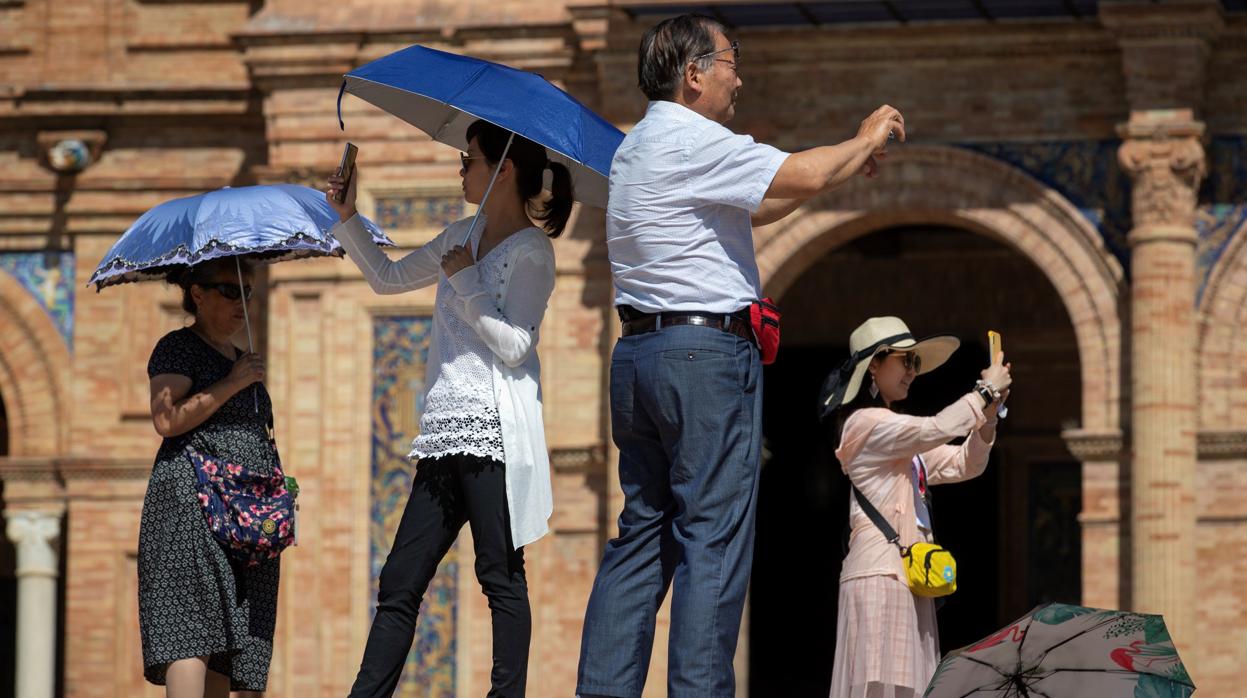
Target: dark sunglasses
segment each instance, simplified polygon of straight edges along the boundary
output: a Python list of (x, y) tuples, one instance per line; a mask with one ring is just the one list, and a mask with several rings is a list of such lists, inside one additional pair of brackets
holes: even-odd
[(903, 367), (908, 370), (912, 370), (916, 373), (921, 373), (921, 368), (922, 360), (920, 356), (914, 352), (891, 351), (888, 355), (898, 355), (901, 359)]
[(243, 296), (247, 301), (251, 299), (253, 289), (251, 285), (243, 285), (241, 292), (238, 284), (226, 283), (202, 283), (204, 284), (197, 284), (206, 289), (215, 290), (225, 298), (229, 300), (237, 300)]
[(469, 167), (469, 164), (472, 160), (485, 158), (483, 155), (474, 156), (470, 156), (465, 153), (460, 153), (459, 158), (460, 156), (461, 165), (462, 169), (466, 171)]

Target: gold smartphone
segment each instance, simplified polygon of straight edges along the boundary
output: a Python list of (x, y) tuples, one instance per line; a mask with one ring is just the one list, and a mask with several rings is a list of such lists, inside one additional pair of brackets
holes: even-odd
[(349, 188), (354, 172), (355, 161), (358, 148), (353, 144), (349, 142), (345, 145), (340, 165), (339, 172), (344, 181), (343, 187), (335, 198), (340, 204), (344, 201), (347, 189)]
[(1002, 346), (1002, 337), (1000, 333), (993, 330), (988, 330), (989, 350), (989, 355), (990, 361), (993, 365), (999, 361), (1003, 351)]

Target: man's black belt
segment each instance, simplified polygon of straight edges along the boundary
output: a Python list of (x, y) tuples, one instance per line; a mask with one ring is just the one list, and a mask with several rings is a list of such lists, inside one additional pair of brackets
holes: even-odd
[(681, 325), (702, 326), (723, 331), (738, 336), (751, 342), (755, 341), (747, 309), (733, 313), (724, 314), (696, 311), (679, 312), (645, 313), (626, 305), (617, 307), (622, 326), (622, 336), (629, 336), (656, 331), (664, 327)]

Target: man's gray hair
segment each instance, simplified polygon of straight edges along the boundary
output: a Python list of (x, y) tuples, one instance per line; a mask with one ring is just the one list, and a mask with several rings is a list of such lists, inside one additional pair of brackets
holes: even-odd
[(682, 80), (685, 67), (697, 56), (703, 56), (695, 62), (699, 70), (708, 72), (714, 65), (714, 52), (716, 34), (726, 34), (726, 28), (718, 20), (702, 15), (684, 14), (663, 21), (649, 29), (641, 40), (638, 57), (638, 80), (640, 88), (649, 100), (669, 100), (674, 97)]

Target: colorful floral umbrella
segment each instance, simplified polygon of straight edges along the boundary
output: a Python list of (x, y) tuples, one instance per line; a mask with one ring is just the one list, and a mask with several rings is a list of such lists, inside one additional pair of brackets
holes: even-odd
[(1057, 603), (1042, 605), (1002, 630), (973, 645), (951, 652), (943, 659), (924, 694), (924, 698), (980, 697), (1019, 698), (1075, 698), (1081, 696), (1100, 698), (1188, 698), (1196, 689), (1179, 657), (1161, 615), (1095, 609)]

